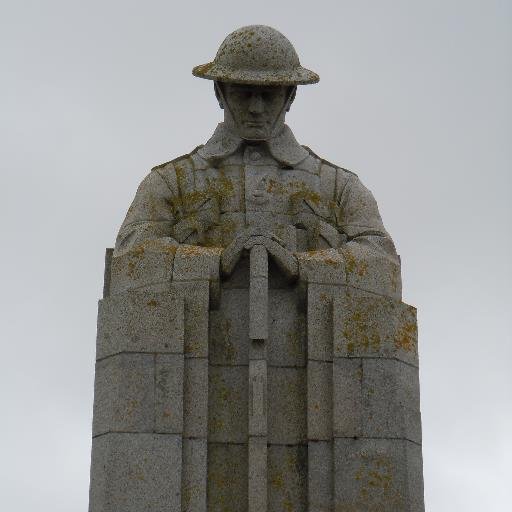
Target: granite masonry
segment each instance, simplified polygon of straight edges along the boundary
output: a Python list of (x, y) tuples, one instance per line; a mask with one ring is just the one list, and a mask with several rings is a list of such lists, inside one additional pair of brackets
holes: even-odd
[(104, 296), (99, 304), (90, 497), (90, 512), (423, 512), (423, 492), (416, 309), (401, 302), (400, 259), (380, 217), (375, 199), (355, 174), (325, 160), (297, 142), (283, 119), (294, 101), (297, 85), (318, 82), (318, 75), (302, 67), (291, 43), (275, 29), (259, 25), (240, 28), (225, 38), (213, 62), (193, 68), (194, 75), (214, 81), (215, 92), (225, 117), (208, 142), (186, 155), (153, 168), (141, 184), (119, 232), (115, 248), (106, 252)]

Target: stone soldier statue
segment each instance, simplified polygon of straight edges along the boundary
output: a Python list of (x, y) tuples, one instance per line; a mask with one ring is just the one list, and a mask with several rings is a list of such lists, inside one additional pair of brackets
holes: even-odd
[(118, 235), (114, 255), (120, 255), (147, 240), (159, 240), (172, 247), (182, 244), (222, 248), (221, 269), (224, 275), (230, 274), (242, 254), (256, 244), (262, 244), (289, 279), (297, 278), (299, 273), (298, 258), (302, 252), (323, 249), (334, 249), (361, 273), (370, 262), (379, 261), (369, 273), (376, 272), (388, 282), (378, 284), (400, 296), (400, 264), (392, 240), (383, 226), (374, 197), (354, 173), (328, 162), (297, 142), (291, 130), (285, 123), (285, 117), (295, 98), (297, 85), (319, 82), (318, 75), (302, 67), (291, 43), (278, 31), (266, 26), (248, 26), (235, 31), (222, 43), (213, 62), (195, 67), (192, 74), (214, 81), (215, 93), (225, 117), (209, 140), (190, 153), (154, 168), (141, 184)]
[(320, 76), (301, 66), (295, 48), (280, 32), (266, 25), (243, 26), (226, 37), (212, 62), (193, 68), (193, 75), (214, 81), (214, 91), (224, 116), (211, 138), (188, 154), (154, 167), (141, 183), (107, 259), (104, 296), (99, 306), (90, 512), (174, 511), (187, 512), (293, 512), (423, 511), (423, 503), (416, 324), (414, 308), (401, 303), (400, 260), (382, 222), (376, 202), (357, 175), (322, 158), (297, 142), (285, 119), (300, 85), (317, 83)]

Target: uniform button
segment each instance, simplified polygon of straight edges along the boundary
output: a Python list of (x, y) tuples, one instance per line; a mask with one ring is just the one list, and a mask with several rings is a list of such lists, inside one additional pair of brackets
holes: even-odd
[(251, 160), (256, 161), (260, 159), (261, 158), (261, 154), (257, 151), (253, 151), (250, 155)]

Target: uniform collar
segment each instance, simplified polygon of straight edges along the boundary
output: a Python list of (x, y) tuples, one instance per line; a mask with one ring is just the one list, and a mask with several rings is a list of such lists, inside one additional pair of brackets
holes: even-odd
[[(266, 146), (272, 156), (279, 162), (288, 166), (295, 166), (306, 158), (309, 154), (307, 150), (298, 143), (289, 127), (285, 125), (281, 133), (277, 136), (267, 141), (263, 141), (261, 144)], [(207, 143), (198, 150), (199, 155), (203, 158), (209, 161), (219, 161), (235, 153), (241, 146), (245, 144), (245, 141), (225, 128), (224, 123), (219, 123), (214, 133)]]

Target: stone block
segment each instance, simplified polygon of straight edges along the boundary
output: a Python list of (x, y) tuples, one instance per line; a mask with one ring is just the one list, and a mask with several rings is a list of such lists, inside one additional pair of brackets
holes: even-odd
[(248, 512), (248, 449), (247, 444), (236, 444), (208, 443), (208, 512)]
[(110, 295), (115, 295), (135, 290), (157, 284), (161, 285), (166, 284), (168, 290), (170, 285), (174, 258), (176, 251), (176, 246), (163, 239), (158, 240), (147, 240), (141, 243), (132, 249), (118, 256), (113, 257), (111, 263), (110, 285), (109, 288)]
[(333, 397), (332, 392), (333, 370), (333, 364), (330, 362), (316, 361), (308, 361), (307, 372), (307, 438), (310, 440), (331, 440), (333, 431), (332, 425), (333, 419), (332, 413)]
[(334, 352), (337, 357), (383, 357), (394, 358), (418, 367), (418, 356), (416, 310), (412, 307), (398, 301), (382, 297), (364, 295), (356, 290), (348, 288), (345, 295), (334, 300), (333, 307), (333, 322)]
[(249, 512), (259, 512), (267, 510), (267, 437), (250, 437), (248, 441), (248, 486)]
[(208, 358), (186, 358), (184, 366), (185, 370), (184, 378), (183, 423), (183, 436), (188, 437), (206, 438), (208, 430)]
[(286, 446), (276, 445), (268, 445), (268, 511), (289, 511), (298, 512), (307, 510), (307, 496), (308, 476), (307, 472), (308, 454), (307, 445)]
[(209, 440), (213, 442), (221, 442), (242, 443), (247, 441), (248, 431), (248, 366), (209, 366), (209, 397), (208, 418)]
[(182, 353), (184, 340), (183, 311), (183, 299), (171, 292), (160, 293), (146, 292), (129, 292), (121, 295), (112, 296), (99, 302), (97, 343), (97, 360), (122, 352)]
[(362, 384), (363, 406), (362, 431), (364, 437), (404, 438), (421, 444), (421, 419), (419, 405), (419, 386), (418, 369), (396, 360), (378, 359), (362, 359)]
[(182, 512), (207, 512), (207, 439), (199, 439), (183, 438), (183, 453), (182, 486), (181, 490), (182, 494), (182, 500), (181, 509), (177, 509)]
[(290, 288), (289, 290), (271, 289), (269, 295), (269, 315), (270, 337), (267, 350), (269, 364), (275, 366), (305, 366), (306, 362), (307, 339), (306, 326), (306, 316), (300, 304), (300, 299), (296, 290)]
[(335, 496), (334, 511), (369, 512), (395, 512), (399, 511), (416, 512), (424, 512), (421, 446), (406, 440), (374, 439), (346, 439), (335, 439), (334, 459), (335, 463)]
[(181, 511), (181, 460), (182, 448), (180, 436), (167, 434), (146, 434), (112, 433), (93, 438), (92, 453), (90, 498), (89, 512), (136, 512), (147, 511), (158, 512)]
[(333, 453), (333, 445), (332, 441), (310, 441), (308, 444), (308, 506), (307, 510), (310, 512), (325, 512), (333, 510), (333, 474), (334, 470)]
[(191, 281), (187, 282), (173, 282), (172, 288), (175, 293), (184, 298), (185, 305), (184, 312), (185, 321), (184, 322), (185, 337), (184, 344), (184, 351), (187, 357), (208, 357), (208, 337), (209, 315), (209, 285), (207, 281)]
[(343, 245), (339, 250), (343, 257), (345, 262), (346, 274), (346, 285), (369, 291), (373, 293), (399, 300), (401, 299), (401, 270), (398, 258), (392, 258), (387, 254), (376, 251), (370, 247), (363, 244), (355, 243)]
[(155, 364), (155, 431), (161, 433), (183, 433), (183, 397), (184, 375), (184, 359), (183, 355), (165, 354), (157, 354)]
[(96, 362), (94, 413), (93, 418), (93, 437), (109, 432), (152, 432), (154, 427), (154, 356), (149, 354), (120, 354)]
[(235, 365), (248, 364), (249, 356), (249, 337), (248, 326), (249, 304), (249, 294), (247, 289), (222, 289), (222, 300), (219, 309), (214, 311), (210, 310), (209, 355), (210, 364), (219, 365)]
[(362, 363), (361, 359), (341, 358), (335, 358), (333, 362), (333, 432), (335, 437), (359, 437), (362, 435), (363, 422), (363, 408), (362, 393), (363, 371)]
[(306, 368), (294, 368), (268, 367), (268, 434), (269, 442), (275, 444), (293, 444), (305, 442), (307, 438), (307, 420), (306, 416), (307, 402)]

